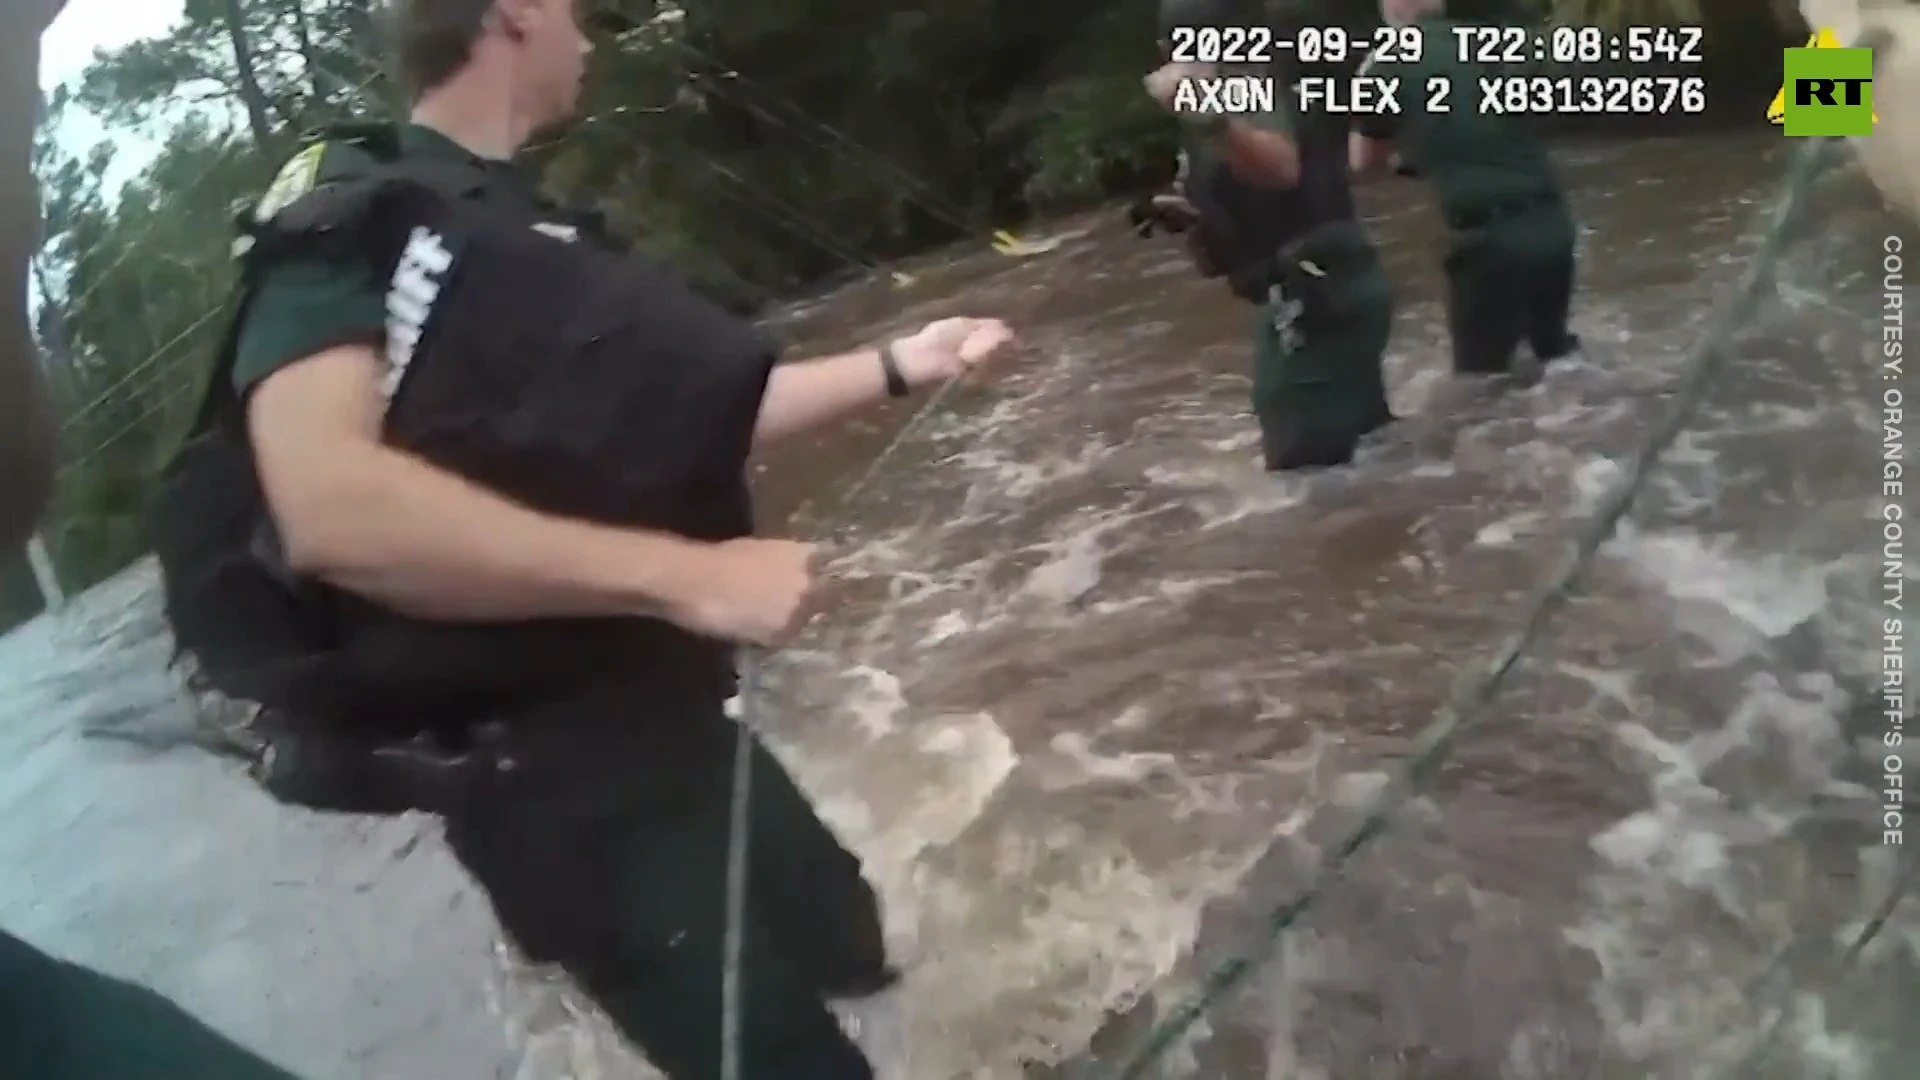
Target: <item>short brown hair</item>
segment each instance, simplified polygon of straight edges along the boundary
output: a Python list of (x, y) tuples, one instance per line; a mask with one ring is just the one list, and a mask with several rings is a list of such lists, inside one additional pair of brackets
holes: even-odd
[(414, 98), (439, 87), (466, 65), (482, 32), (486, 16), (493, 6), (495, 0), (392, 0), (390, 17), (395, 40), (400, 80)]

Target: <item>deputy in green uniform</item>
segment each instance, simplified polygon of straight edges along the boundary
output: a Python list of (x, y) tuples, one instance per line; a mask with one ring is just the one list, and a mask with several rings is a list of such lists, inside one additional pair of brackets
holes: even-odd
[[(296, 155), (262, 199), (244, 252), (238, 313), (194, 434), (166, 471), (152, 529), (175, 639), (223, 694), (266, 706), (269, 749), (255, 763), (268, 791), (287, 801), (351, 813), (438, 812), (452, 853), (486, 892), (503, 929), (529, 959), (566, 970), (659, 1070), (676, 1080), (714, 1080), (737, 1049), (740, 1077), (872, 1080), (874, 1070), (826, 1006), (883, 992), (893, 983), (875, 891), (775, 757), (724, 710), (735, 681), (735, 645), (781, 645), (814, 609), (814, 546), (754, 534), (746, 456), (884, 401), (985, 372), (1012, 353), (1012, 330), (998, 319), (948, 318), (872, 348), (781, 363), (779, 345), (604, 234), (594, 217), (551, 205), (513, 159), (537, 132), (574, 115), (589, 50), (574, 0), (402, 0), (396, 7), (401, 74), (415, 94), (410, 126), (348, 132)], [(729, 911), (735, 824), (751, 884)], [(731, 964), (739, 978), (735, 1031), (720, 1007)], [(752, 792), (734, 801), (734, 761), (743, 759)]]
[(1399, 77), (1407, 87), (1425, 87), (1434, 77), (1451, 82), (1453, 109), (1442, 113), (1414, 107), (1399, 115), (1363, 117), (1352, 140), (1351, 157), (1355, 173), (1388, 166), (1395, 150), (1433, 186), (1454, 238), (1445, 265), (1450, 289), (1449, 314), (1455, 372), (1476, 375), (1507, 373), (1523, 339), (1541, 363), (1564, 357), (1579, 346), (1567, 323), (1574, 284), (1576, 226), (1543, 143), (1523, 116), (1487, 114), (1475, 107), (1481, 78), (1496, 73), (1460, 57), (1453, 29), (1460, 22), (1445, 17), (1443, 0), (1381, 0), (1381, 14), (1388, 23), (1424, 29), (1422, 59), (1377, 73)]
[[(1203, 275), (1224, 277), (1236, 295), (1257, 304), (1251, 402), (1261, 428), (1265, 462), (1270, 470), (1333, 466), (1350, 462), (1359, 438), (1391, 421), (1381, 366), (1391, 324), (1391, 288), (1355, 211), (1346, 168), (1348, 125), (1341, 115), (1297, 116), (1284, 90), (1278, 113), (1228, 117), (1181, 110), (1181, 81), (1214, 74), (1208, 65), (1169, 63), (1146, 78), (1148, 92), (1187, 125), (1187, 135), (1178, 194), (1158, 201), (1164, 216), (1186, 219), (1189, 246)], [(1228, 0), (1163, 0), (1160, 11), (1162, 47), (1174, 41), (1180, 28), (1246, 24)], [(1289, 64), (1279, 76), (1284, 86), (1307, 72)]]

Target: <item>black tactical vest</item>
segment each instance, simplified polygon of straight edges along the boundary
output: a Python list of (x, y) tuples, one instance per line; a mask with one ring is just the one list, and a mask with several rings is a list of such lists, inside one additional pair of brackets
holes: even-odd
[(1265, 301), (1283, 252), (1324, 226), (1356, 221), (1356, 211), (1347, 178), (1346, 129), (1314, 118), (1296, 136), (1301, 158), (1300, 184), (1284, 191), (1255, 185), (1237, 177), (1219, 154), (1196, 155), (1184, 184), (1188, 199), (1199, 213), (1200, 238), (1213, 262), (1223, 272), (1236, 296), (1256, 303)]
[[(388, 442), (539, 511), (715, 541), (743, 536), (753, 529), (744, 466), (775, 346), (657, 266), (596, 240), (593, 220), (539, 221), (489, 205), (481, 169), (448, 161), (397, 158), (315, 189), (251, 231), (235, 323), (246, 310), (248, 283), (276, 259), (315, 253), (361, 261), (389, 286)], [(673, 697), (721, 698), (731, 691), (731, 650), (654, 619), (537, 620), (510, 624), (456, 624), (417, 619), (289, 574), (279, 558), (232, 381), (235, 335), (230, 329), (194, 433), (168, 471), (152, 520), (174, 633), (216, 688), (234, 696), (392, 734), (497, 715), (514, 704), (614, 675)]]
[[(1185, 186), (1187, 197), (1200, 215), (1200, 238), (1215, 266), (1221, 268), (1236, 296), (1258, 303), (1266, 300), (1282, 252), (1328, 226), (1358, 220), (1350, 185), (1348, 154), (1349, 123), (1344, 115), (1314, 112), (1297, 116), (1293, 137), (1302, 160), (1299, 184), (1284, 191), (1254, 185), (1235, 176), (1218, 153), (1195, 154)], [(1274, 24), (1276, 40), (1291, 40), (1301, 27), (1345, 23), (1353, 40), (1368, 40), (1368, 30), (1353, 4), (1294, 3)], [(1290, 54), (1278, 58), (1270, 70), (1285, 94), (1303, 76), (1339, 79), (1352, 77), (1362, 60), (1355, 50), (1339, 60), (1303, 64)]]

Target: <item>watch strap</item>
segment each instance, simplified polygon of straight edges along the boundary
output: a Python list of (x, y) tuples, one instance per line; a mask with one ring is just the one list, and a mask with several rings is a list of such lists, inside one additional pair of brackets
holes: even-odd
[(911, 386), (905, 377), (899, 364), (895, 348), (895, 343), (890, 341), (881, 346), (879, 353), (879, 360), (885, 382), (887, 396), (891, 398), (903, 398), (911, 395)]

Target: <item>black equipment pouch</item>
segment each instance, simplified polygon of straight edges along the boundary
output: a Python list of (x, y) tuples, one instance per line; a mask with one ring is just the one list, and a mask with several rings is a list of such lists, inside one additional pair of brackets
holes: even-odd
[[(243, 403), (232, 382), (238, 335), (259, 269), (288, 252), (319, 251), (354, 259), (375, 235), (376, 192), (392, 178), (377, 170), (374, 184), (328, 183), (262, 222), (249, 210), (242, 216), (240, 295), (188, 437), (167, 467), (148, 518), (150, 540), (161, 565), (165, 605), (179, 651), (191, 655), (206, 685), (228, 696), (263, 706), (252, 723), (265, 751), (252, 765), (253, 775), (276, 799), (314, 809), (364, 813), (444, 809), (471, 785), (478, 770), (475, 751), (435, 732), (396, 735), (355, 719), (364, 698), (348, 692), (339, 679), (344, 595), (290, 572), (264, 500), (251, 449)], [(479, 169), (456, 162), (398, 162), (397, 128), (383, 127), (329, 132), (389, 162), (397, 176), (454, 202), (482, 191), (486, 178)], [(582, 222), (589, 235), (598, 237), (599, 222)]]
[(1319, 226), (1281, 247), (1270, 264), (1273, 282), (1285, 286), (1292, 295), (1312, 299), (1324, 305), (1337, 303), (1338, 286), (1356, 274), (1370, 270), (1375, 263), (1372, 250), (1360, 226), (1349, 220)]
[(253, 778), (278, 801), (320, 811), (391, 816), (415, 810), (443, 814), (455, 812), (479, 794), (501, 768), (501, 761), (488, 747), (457, 732), (430, 731), (403, 738), (372, 735), (337, 724), (298, 723), (288, 714), (271, 714), (264, 733), (267, 748), (252, 768)]
[(278, 699), (287, 680), (312, 667), (314, 652), (332, 645), (326, 596), (293, 578), (280, 557), (246, 433), (244, 410), (231, 382), (236, 332), (247, 301), (243, 293), (188, 438), (163, 470), (147, 519), (149, 541), (162, 569), (163, 600), (178, 651), (192, 654), (209, 682), (228, 696), (258, 702)]
[(1350, 315), (1351, 282), (1378, 269), (1378, 257), (1357, 221), (1337, 221), (1311, 229), (1308, 233), (1283, 247), (1269, 263), (1269, 282), (1271, 290), (1301, 306), (1295, 323), (1305, 335), (1315, 336), (1329, 326), (1341, 322)]
[[(239, 294), (195, 418), (181, 447), (165, 467), (147, 518), (149, 540), (161, 566), (164, 602), (178, 651), (192, 655), (208, 684), (227, 696), (274, 707), (321, 705), (311, 696), (330, 682), (324, 656), (339, 645), (335, 591), (298, 578), (287, 566), (263, 496), (249, 440), (244, 404), (232, 383), (238, 335), (258, 272), (288, 247), (352, 243), (370, 203), (353, 196), (353, 187), (329, 184), (262, 224), (243, 213)], [(474, 170), (430, 166), (428, 172), (406, 171), (455, 199), (479, 188), (484, 178)]]

